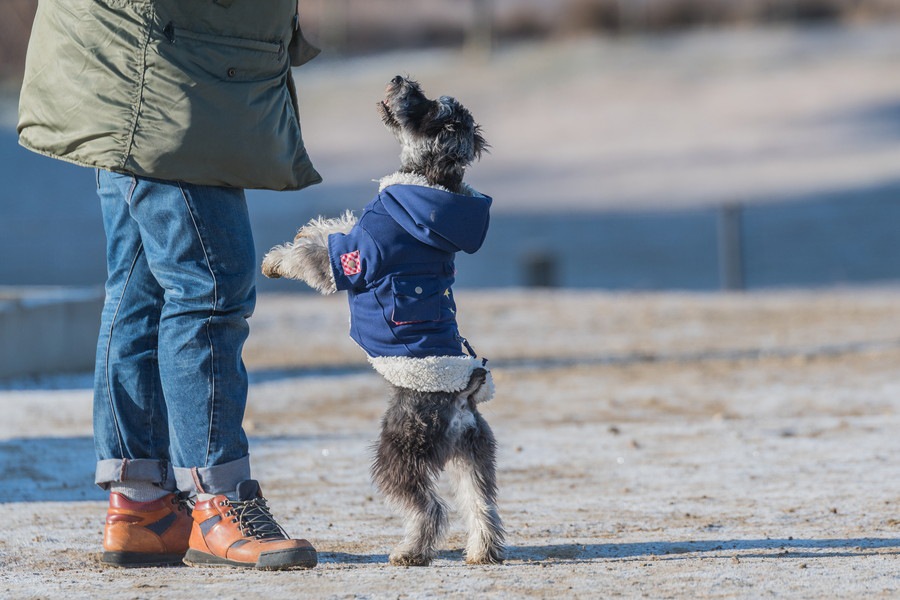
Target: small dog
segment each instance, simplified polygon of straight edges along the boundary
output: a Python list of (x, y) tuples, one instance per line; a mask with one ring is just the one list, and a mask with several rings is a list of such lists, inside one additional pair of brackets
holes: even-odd
[(365, 208), (358, 222), (349, 211), (338, 219), (315, 219), (300, 229), (293, 242), (274, 247), (264, 258), (262, 270), (267, 277), (285, 277), (302, 280), (324, 294), (347, 289), (350, 298), (351, 336), (367, 353), (372, 366), (388, 380), (392, 390), (372, 468), (373, 480), (389, 502), (405, 514), (406, 539), (389, 555), (391, 564), (423, 567), (431, 562), (448, 523), (448, 507), (436, 492), (436, 480), (445, 467), (451, 473), (457, 498), (469, 524), (465, 561), (475, 564), (503, 562), (505, 533), (496, 507), (495, 437), (476, 405), (492, 398), (494, 389), (491, 374), (458, 331), (452, 289), (455, 252), (473, 253), (480, 248), (487, 232), (491, 199), (462, 183), (466, 167), (482, 156), (487, 145), (469, 111), (453, 98), (428, 99), (416, 82), (398, 75), (388, 84), (384, 100), (376, 106), (383, 122), (401, 144), (401, 169), (381, 180), (379, 194)]

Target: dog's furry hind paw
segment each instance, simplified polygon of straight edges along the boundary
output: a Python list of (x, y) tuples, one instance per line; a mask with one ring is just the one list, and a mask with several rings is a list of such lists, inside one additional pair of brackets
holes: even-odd
[(503, 564), (505, 559), (501, 556), (488, 555), (484, 557), (466, 558), (465, 563), (471, 565), (480, 565)]
[(465, 563), (473, 565), (502, 564), (505, 560), (505, 553), (502, 547), (491, 547), (489, 548), (483, 549), (478, 552), (466, 553)]
[(429, 566), (432, 560), (431, 558), (421, 554), (395, 553), (390, 554), (389, 561), (392, 566), (405, 566), (409, 567), (414, 566)]

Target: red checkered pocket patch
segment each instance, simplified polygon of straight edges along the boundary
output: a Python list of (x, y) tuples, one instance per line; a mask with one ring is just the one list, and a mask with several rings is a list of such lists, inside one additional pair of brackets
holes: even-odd
[(361, 271), (361, 266), (359, 250), (343, 254), (342, 254), (340, 258), (344, 274), (348, 276), (359, 274)]

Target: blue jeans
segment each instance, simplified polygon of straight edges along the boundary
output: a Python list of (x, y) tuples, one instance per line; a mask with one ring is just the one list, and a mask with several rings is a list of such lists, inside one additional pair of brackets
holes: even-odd
[(249, 332), (248, 322), (255, 305), (255, 254), (244, 190), (162, 181), (98, 170), (97, 183), (107, 241), (108, 277), (96, 357), (94, 403), (94, 435), (98, 460), (95, 481), (104, 488), (117, 481), (148, 481), (169, 490), (198, 491), (215, 494), (233, 492), (238, 482), (250, 478), (248, 446), (242, 423), (247, 397), (248, 381), (241, 350)]

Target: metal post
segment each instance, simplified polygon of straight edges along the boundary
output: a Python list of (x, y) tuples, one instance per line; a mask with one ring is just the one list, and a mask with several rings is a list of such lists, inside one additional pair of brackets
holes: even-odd
[(524, 283), (526, 287), (535, 287), (550, 288), (559, 286), (559, 268), (556, 256), (550, 252), (542, 251), (533, 251), (523, 256)]
[(466, 49), (471, 54), (483, 58), (489, 56), (492, 50), (493, 40), (494, 0), (473, 0), (473, 21), (467, 36), (466, 45)]
[(740, 204), (735, 203), (722, 206), (719, 212), (718, 227), (718, 239), (719, 271), (721, 286), (723, 290), (745, 290), (742, 230), (742, 215), (743, 209)]

